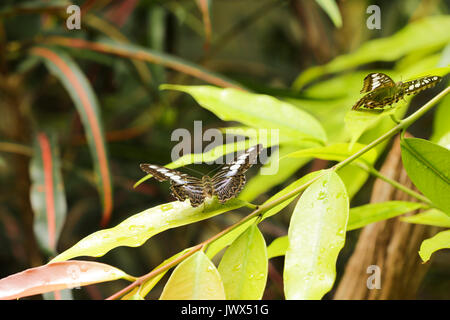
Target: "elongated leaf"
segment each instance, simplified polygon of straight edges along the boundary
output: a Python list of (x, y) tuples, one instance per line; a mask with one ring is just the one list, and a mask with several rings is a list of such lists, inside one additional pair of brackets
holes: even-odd
[(309, 114), (301, 110), (286, 102), (283, 102), (267, 95), (255, 94), (234, 89), (225, 89), (209, 86), (191, 86), (169, 85), (162, 85), (160, 89), (167, 89), (183, 91), (189, 94), (203, 107), (209, 110), (221, 119), (225, 121), (238, 121), (244, 124), (252, 127), (268, 129), (276, 129), (280, 130), (280, 136), (290, 136), (300, 139), (312, 140), (325, 143), (326, 137), (325, 131), (317, 120)]
[[(355, 153), (359, 151), (366, 146), (362, 144), (355, 144), (351, 145), (348, 143), (337, 143), (327, 146), (304, 149), (290, 153), (285, 157), (298, 158), (317, 158), (327, 160), (341, 161), (349, 157)], [(370, 164), (374, 163), (377, 157), (377, 153), (373, 148), (357, 159), (365, 162), (370, 165)]]
[(415, 186), (438, 207), (448, 215), (450, 215), (450, 151), (445, 148), (428, 141), (422, 139), (412, 138), (408, 138), (401, 141), (401, 149), (402, 159), (405, 169)]
[(106, 264), (87, 261), (67, 261), (63, 262), (52, 263), (20, 272), (7, 277), (0, 280), (0, 299), (17, 299), (22, 297), (29, 296), (52, 291), (88, 285), (95, 283), (110, 281), (123, 278), (131, 281), (135, 279), (122, 271)]
[(224, 204), (220, 204), (216, 199), (208, 199), (204, 205), (195, 208), (191, 207), (189, 201), (181, 202), (177, 201), (168, 203), (151, 208), (128, 218), (115, 227), (98, 231), (89, 235), (67, 250), (55, 257), (52, 261), (61, 261), (73, 258), (79, 256), (102, 256), (110, 250), (119, 246), (125, 246), (136, 247), (141, 245), (151, 237), (165, 230), (200, 221), (214, 216), (246, 205), (246, 202), (236, 199), (232, 199)]
[(440, 232), (433, 237), (429, 239), (427, 239), (422, 242), (419, 254), (423, 261), (426, 262), (430, 259), (431, 255), (438, 250), (450, 248), (450, 230), (448, 230)]
[(320, 299), (332, 288), (336, 274), (336, 263), (337, 257), (345, 242), (346, 229), (349, 211), (349, 202), (344, 185), (335, 171), (330, 171), (305, 190), (295, 208), (290, 222), (288, 234), (289, 244), (285, 257), (284, 274), (284, 286), (286, 299)]
[(417, 224), (431, 225), (436, 226), (450, 228), (450, 217), (441, 211), (436, 209), (431, 209), (412, 216), (402, 217), (400, 219), (405, 222)]
[(222, 281), (219, 273), (214, 265), (202, 251), (199, 251), (194, 254), (179, 264), (172, 274), (165, 286), (160, 298), (162, 300), (225, 300), (225, 293)]
[(254, 217), (235, 228), (231, 231), (225, 234), (218, 239), (212, 242), (208, 247), (206, 254), (211, 259), (219, 252), (226, 247), (232, 243), (246, 230), (256, 221), (257, 217)]
[(47, 67), (62, 83), (71, 97), (79, 114), (82, 121), (93, 160), (95, 170), (97, 177), (97, 186), (101, 195), (103, 207), (102, 225), (106, 225), (109, 221), (113, 206), (112, 188), (110, 171), (102, 124), (101, 114), (95, 94), (88, 80), (74, 61), (66, 54), (57, 50), (41, 47), (36, 47), (31, 50), (33, 55), (43, 58)]
[(91, 42), (78, 38), (62, 37), (56, 36), (47, 38), (43, 41), (49, 44), (67, 47), (91, 50), (107, 54), (115, 55), (129, 59), (140, 60), (159, 65), (175, 70), (182, 73), (190, 75), (211, 84), (223, 87), (242, 88), (239, 84), (223, 76), (207, 70), (200, 66), (178, 57), (144, 47), (139, 46), (127, 43), (120, 43), (111, 41)]
[(339, 28), (342, 26), (342, 19), (340, 14), (339, 9), (335, 1), (336, 0), (316, 0), (316, 1), (322, 8), (327, 14), (333, 22), (334, 25)]
[[(294, 89), (300, 89), (307, 83), (325, 74), (338, 72), (364, 64), (375, 61), (394, 61), (411, 52), (428, 48), (434, 48), (435, 50), (448, 44), (450, 40), (450, 35), (444, 31), (450, 28), (450, 16), (441, 15), (427, 17), (408, 24), (402, 29), (390, 37), (372, 40), (365, 43), (357, 50), (349, 54), (340, 56), (323, 66), (313, 67), (302, 73), (295, 81), (293, 85)], [(428, 36), (433, 33), (433, 37)]]
[(398, 201), (386, 201), (388, 202), (377, 203), (373, 203), (357, 207), (351, 208), (350, 211), (348, 224), (347, 229), (348, 231), (360, 228), (372, 223), (383, 220), (389, 219), (420, 208), (424, 205), (419, 203), (414, 202)]
[(270, 259), (276, 257), (285, 255), (286, 252), (288, 248), (289, 242), (288, 236), (286, 235), (287, 236), (282, 236), (275, 239), (267, 248), (268, 259)]
[[(159, 281), (170, 269), (166, 269), (165, 271), (161, 272), (157, 275), (146, 281), (138, 287), (133, 288), (130, 292), (122, 297), (121, 300), (136, 300), (143, 299)], [(179, 257), (190, 250), (192, 248), (188, 248), (180, 252), (165, 260), (153, 270), (158, 269), (166, 265)]]
[(56, 245), (65, 220), (67, 207), (61, 172), (59, 156), (54, 138), (42, 132), (37, 135), (34, 147), (34, 154), (30, 166), (30, 174), (32, 182), (30, 193), (31, 204), (34, 212), (34, 231), (40, 246), (53, 255), (56, 251)]
[[(434, 118), (433, 129), (433, 134), (431, 140), (432, 141), (439, 144), (444, 147), (450, 150), (450, 128), (448, 124), (450, 117), (450, 95), (447, 95), (440, 103), (437, 107)], [(443, 144), (441, 140), (445, 141)], [(445, 140), (442, 139), (446, 136)]]
[(227, 300), (258, 300), (262, 298), (267, 279), (268, 261), (265, 241), (263, 236), (259, 230), (256, 224), (252, 224), (247, 230), (236, 239), (226, 251), (219, 265), (218, 270), (221, 276), (224, 286)]

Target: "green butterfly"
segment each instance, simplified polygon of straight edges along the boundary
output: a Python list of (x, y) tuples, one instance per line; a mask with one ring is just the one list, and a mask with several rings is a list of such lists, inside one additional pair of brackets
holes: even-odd
[(404, 82), (399, 82), (395, 83), (390, 77), (382, 73), (369, 73), (364, 79), (363, 89), (359, 92), (362, 93), (369, 92), (359, 100), (352, 108), (352, 110), (381, 108), (382, 109), (386, 106), (397, 102), (406, 95), (414, 94), (431, 87), (435, 86), (442, 78), (438, 76), (427, 76), (415, 80)]

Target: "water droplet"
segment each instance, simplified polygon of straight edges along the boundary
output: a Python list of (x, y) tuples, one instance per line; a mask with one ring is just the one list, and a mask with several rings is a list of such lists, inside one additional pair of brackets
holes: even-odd
[(239, 271), (241, 269), (242, 265), (243, 264), (237, 264), (239, 265), (235, 265), (232, 269), (234, 271)]
[(318, 200), (322, 200), (326, 198), (326, 193), (322, 191), (320, 191), (317, 198)]
[(173, 205), (171, 204), (164, 204), (166, 205), (162, 205), (161, 208), (162, 211), (166, 211), (171, 210), (173, 209)]

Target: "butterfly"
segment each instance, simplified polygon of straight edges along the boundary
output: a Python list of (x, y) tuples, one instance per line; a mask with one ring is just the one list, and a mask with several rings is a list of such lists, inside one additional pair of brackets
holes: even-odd
[(140, 168), (145, 172), (152, 175), (160, 182), (169, 180), (171, 184), (170, 189), (171, 193), (177, 200), (182, 201), (189, 199), (192, 207), (196, 207), (202, 204), (207, 197), (217, 196), (220, 203), (224, 203), (230, 199), (236, 197), (245, 184), (246, 180), (244, 173), (256, 162), (256, 158), (263, 148), (262, 143), (249, 148), (230, 163), (225, 165), (212, 177), (205, 175), (200, 179), (181, 172), (158, 165), (148, 164), (140, 164)]
[(369, 73), (364, 79), (363, 87), (360, 93), (368, 93), (359, 100), (352, 108), (352, 110), (363, 109), (368, 109), (383, 108), (386, 106), (397, 102), (406, 95), (414, 94), (431, 87), (435, 86), (442, 78), (438, 76), (428, 76), (405, 82), (399, 82), (395, 83), (390, 77), (383, 73)]

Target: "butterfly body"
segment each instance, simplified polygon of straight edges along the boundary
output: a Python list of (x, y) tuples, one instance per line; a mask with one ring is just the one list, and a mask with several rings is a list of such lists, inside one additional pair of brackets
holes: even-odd
[(360, 93), (368, 93), (360, 99), (353, 107), (352, 110), (365, 109), (374, 109), (379, 108), (383, 109), (387, 106), (397, 102), (406, 95), (414, 94), (431, 87), (435, 86), (441, 79), (441, 77), (435, 76), (429, 76), (406, 82), (399, 82), (395, 83), (390, 77), (382, 73), (371, 73), (365, 77), (363, 87)]
[(218, 200), (223, 203), (232, 198), (236, 197), (245, 184), (246, 180), (244, 174), (252, 164), (256, 162), (256, 158), (262, 149), (262, 145), (259, 144), (248, 149), (241, 155), (229, 164), (224, 165), (219, 172), (212, 177), (205, 175), (200, 179), (175, 170), (156, 165), (148, 164), (140, 164), (141, 169), (147, 173), (151, 174), (159, 181), (169, 180), (171, 184), (170, 190), (173, 196), (180, 201), (189, 199), (192, 207), (196, 207), (202, 204), (206, 198), (217, 196)]

